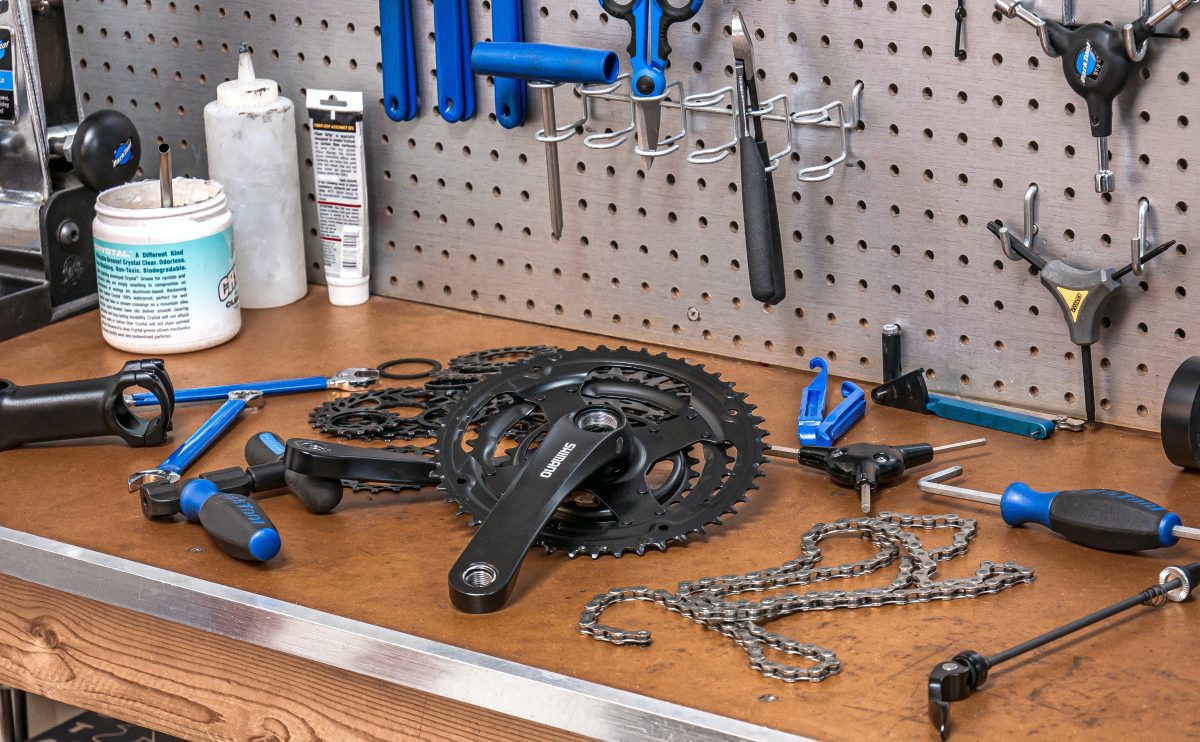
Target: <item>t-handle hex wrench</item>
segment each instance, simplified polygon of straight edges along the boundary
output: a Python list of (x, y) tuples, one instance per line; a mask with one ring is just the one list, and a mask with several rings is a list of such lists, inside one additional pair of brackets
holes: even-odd
[(128, 488), (130, 492), (137, 492), (143, 484), (158, 481), (175, 481), (217, 440), (225, 433), (245, 408), (250, 407), (257, 408), (263, 405), (263, 392), (256, 390), (229, 391), (227, 401), (156, 468), (137, 472), (128, 477)]
[(561, 83), (591, 84), (596, 83), (612, 84), (619, 74), (619, 61), (615, 53), (606, 50), (519, 42), (480, 42), (472, 50), (471, 61), (474, 72), (504, 79), (530, 80), (530, 86), (539, 93), (543, 127), (535, 137), (545, 145), (552, 236), (555, 240), (561, 237), (564, 222), (558, 144), (574, 135), (575, 124), (564, 127), (558, 126), (553, 89)]

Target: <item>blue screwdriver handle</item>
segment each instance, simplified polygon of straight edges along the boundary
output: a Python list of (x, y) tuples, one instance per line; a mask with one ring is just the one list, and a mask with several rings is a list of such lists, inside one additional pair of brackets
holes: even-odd
[(1174, 546), (1179, 541), (1173, 529), (1182, 525), (1180, 516), (1155, 503), (1126, 492), (1109, 489), (1092, 489), (1045, 492), (1035, 490), (1023, 483), (1017, 482), (1006, 488), (1001, 498), (1001, 515), (1007, 524), (1014, 527), (1029, 523), (1040, 524), (1078, 544), (1107, 551), (1128, 552)]
[[(322, 391), (328, 389), (328, 378), (324, 376), (314, 376), (290, 379), (266, 381), (175, 390), (174, 399), (176, 403), (191, 403), (227, 399), (231, 392), (242, 390), (260, 391), (265, 395), (275, 395), (314, 391)], [(137, 393), (129, 398), (133, 405), (138, 407), (159, 405), (158, 399), (154, 395), (147, 393)]]
[(631, 40), (627, 48), (631, 61), (633, 98), (659, 96), (666, 90), (665, 70), (671, 50), (667, 37), (669, 25), (690, 20), (700, 9), (704, 0), (685, 0), (679, 5), (674, 5), (668, 0), (631, 0), (624, 2), (617, 0), (598, 0), (604, 11), (616, 19), (626, 21), (631, 27)]
[(205, 479), (196, 479), (188, 482), (180, 492), (180, 508), (189, 521), (200, 523), (210, 535), (221, 550), (233, 557), (248, 561), (266, 561), (276, 556), (281, 549), (281, 539), (275, 526), (257, 503), (244, 496), (220, 491), (215, 483)]
[(249, 401), (245, 395), (232, 396), (218, 408), (210, 418), (205, 422), (161, 463), (159, 470), (181, 475), (218, 439), (223, 435), (246, 407)]
[(939, 417), (1040, 440), (1048, 439), (1055, 432), (1056, 424), (1053, 420), (962, 400), (933, 395), (929, 395), (926, 408), (929, 413)]
[[(494, 78), (494, 89), (495, 107), (497, 120), (503, 128), (510, 129), (523, 125), (525, 121), (527, 104), (527, 92), (524, 80), (509, 78)], [(497, 42), (524, 42), (524, 32), (522, 12), (522, 0), (492, 0), (491, 8), (492, 26), (492, 41)]]
[(469, 18), (469, 7), (466, 0), (433, 0), (435, 49), (435, 58), (437, 73), (438, 104), (437, 109), (443, 119), (451, 123), (467, 120), (474, 116), (475, 110), (474, 83), (470, 64), (471, 38)]
[(389, 118), (396, 122), (412, 120), (419, 113), (419, 98), (410, 0), (380, 0), (379, 7), (382, 73), (385, 110)]

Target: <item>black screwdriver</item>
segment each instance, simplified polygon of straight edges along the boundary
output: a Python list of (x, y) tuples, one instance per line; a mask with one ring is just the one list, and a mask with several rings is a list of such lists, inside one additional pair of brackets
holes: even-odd
[(917, 483), (921, 491), (999, 506), (1005, 523), (1014, 527), (1029, 523), (1038, 523), (1078, 544), (1106, 551), (1129, 552), (1174, 546), (1180, 538), (1200, 540), (1200, 529), (1183, 526), (1180, 516), (1155, 503), (1127, 492), (1104, 488), (1045, 492), (1035, 490), (1020, 482), (1010, 484), (1001, 495), (949, 485), (943, 483), (962, 474), (962, 468), (955, 466), (923, 477)]
[[(1071, 341), (1081, 348), (1086, 416), (1088, 427), (1095, 425), (1095, 397), (1092, 364), (1091, 345), (1099, 341), (1104, 307), (1114, 294), (1122, 288), (1121, 280), (1135, 269), (1133, 262), (1123, 267), (1092, 270), (1079, 269), (1060, 260), (1047, 261), (1027, 247), (1012, 234), (1002, 232), (1003, 224), (997, 220), (988, 224), (988, 229), (998, 237), (1005, 233), (1012, 252), (1029, 262), (1037, 271), (1041, 282), (1055, 299), (1067, 323)], [(1153, 248), (1139, 259), (1143, 264), (1161, 255), (1176, 243), (1172, 241)]]
[(1187, 599), (1200, 579), (1200, 562), (1182, 566), (1170, 566), (1159, 574), (1159, 584), (1089, 615), (989, 657), (972, 650), (959, 653), (953, 659), (937, 664), (928, 678), (928, 708), (931, 722), (944, 741), (949, 735), (949, 703), (967, 698), (986, 681), (990, 670), (996, 666), (1139, 605), (1160, 606), (1168, 601), (1181, 602)]
[(872, 499), (876, 491), (899, 480), (907, 469), (931, 462), (935, 455), (985, 445), (988, 440), (982, 438), (935, 447), (928, 443), (891, 446), (880, 444), (853, 444), (835, 447), (805, 446), (799, 449), (772, 446), (765, 452), (770, 456), (794, 459), (803, 466), (827, 472), (831, 480), (840, 485), (854, 488), (859, 492), (862, 512), (870, 512)]

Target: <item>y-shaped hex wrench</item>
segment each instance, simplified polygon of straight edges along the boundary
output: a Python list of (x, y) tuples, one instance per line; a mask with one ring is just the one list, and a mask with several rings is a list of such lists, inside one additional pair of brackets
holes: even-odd
[(217, 440), (224, 434), (246, 407), (262, 407), (264, 392), (257, 390), (238, 390), (228, 392), (226, 402), (156, 468), (137, 472), (128, 477), (128, 490), (136, 493), (143, 484), (160, 481), (174, 482)]

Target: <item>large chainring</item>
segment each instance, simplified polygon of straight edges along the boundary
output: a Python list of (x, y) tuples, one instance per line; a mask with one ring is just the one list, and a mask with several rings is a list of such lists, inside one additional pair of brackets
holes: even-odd
[(643, 470), (618, 478), (592, 477), (561, 503), (536, 540), (549, 551), (564, 550), (569, 556), (635, 553), (683, 542), (733, 513), (762, 475), (764, 430), (745, 394), (701, 367), (662, 354), (603, 347), (596, 349), (557, 350), (502, 369), (473, 385), (446, 414), (438, 441), (439, 465), (447, 502), (456, 503), (475, 525), (482, 522), (516, 479), (554, 421), (597, 403), (620, 409), (630, 423), (635, 446), (645, 453)]

